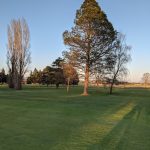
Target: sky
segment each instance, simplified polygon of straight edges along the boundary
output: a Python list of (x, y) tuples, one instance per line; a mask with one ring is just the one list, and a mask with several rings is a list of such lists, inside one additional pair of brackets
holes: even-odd
[[(38, 69), (42, 69), (46, 66), (51, 64), (57, 57), (62, 56), (62, 52), (68, 48), (64, 44), (62, 35), (65, 30), (70, 30), (74, 25), (75, 14), (77, 9), (79, 9), (84, 0), (0, 0), (0, 68), (7, 67), (6, 63), (7, 43), (7, 27), (12, 19), (16, 19), (24, 17), (28, 24), (30, 30), (31, 42), (30, 40), (31, 46), (30, 51), (31, 49), (32, 62), (30, 66), (30, 70), (32, 70), (36, 67)], [(131, 56), (133, 61), (128, 64), (129, 72), (128, 80), (133, 82), (137, 82), (141, 81), (142, 74), (146, 72), (150, 72), (150, 8), (150, 0), (97, 0), (102, 9), (107, 15), (108, 19), (113, 25), (116, 30), (126, 35), (126, 41), (128, 45), (132, 46)]]

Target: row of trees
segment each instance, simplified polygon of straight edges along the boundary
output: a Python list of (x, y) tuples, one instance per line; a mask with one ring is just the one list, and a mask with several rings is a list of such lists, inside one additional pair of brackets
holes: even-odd
[(53, 62), (52, 66), (48, 66), (41, 71), (40, 69), (39, 71), (35, 68), (34, 70), (27, 79), (27, 84), (34, 84), (36, 83), (45, 85), (46, 84), (47, 86), (55, 84), (57, 88), (58, 88), (60, 84), (67, 85), (67, 92), (69, 92), (69, 89), (70, 85), (78, 85), (79, 79), (77, 71), (75, 70), (73, 66), (66, 63), (65, 63), (63, 59), (59, 58)]
[(0, 73), (0, 84), (2, 84), (7, 83), (8, 75), (5, 74), (5, 70), (3, 68)]
[[(57, 83), (55, 82), (62, 83), (58, 81), (63, 78), (65, 82), (68, 86), (68, 91), (70, 84), (77, 74), (78, 72), (84, 80), (84, 88), (83, 95), (88, 95), (88, 89), (90, 78), (96, 77), (96, 80), (109, 81), (110, 87), (110, 95), (112, 92), (113, 86), (117, 80), (127, 74), (126, 64), (131, 60), (130, 53), (129, 53), (131, 48), (125, 43), (125, 36), (115, 30), (113, 26), (109, 20), (108, 20), (106, 15), (95, 0), (85, 0), (76, 14), (75, 23), (74, 27), (69, 31), (66, 30), (63, 34), (64, 43), (67, 47), (68, 51), (63, 52), (63, 59), (59, 59), (54, 62), (52, 67), (47, 67), (42, 71), (33, 71), (27, 81), (32, 83), (36, 82), (41, 83), (48, 84)], [(12, 20), (11, 24), (8, 27), (8, 42), (7, 49), (8, 47), (7, 60), (9, 74), (8, 78), (9, 88), (13, 88), (19, 91), (22, 87), (22, 81), (26, 72), (31, 61), (30, 52), (30, 34), (28, 26), (25, 19), (19, 19), (17, 20)], [(35, 81), (34, 76), (40, 76), (39, 80)], [(62, 78), (59, 76), (62, 75)]]

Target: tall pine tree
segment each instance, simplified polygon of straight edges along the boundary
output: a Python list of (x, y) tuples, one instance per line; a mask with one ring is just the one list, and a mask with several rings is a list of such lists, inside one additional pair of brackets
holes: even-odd
[(79, 10), (77, 10), (75, 22), (75, 26), (73, 27), (71, 31), (65, 31), (63, 35), (65, 45), (68, 45), (70, 50), (70, 56), (72, 53), (75, 58), (76, 56), (76, 64), (80, 70), (81, 68), (84, 73), (84, 90), (83, 95), (88, 95), (88, 87), (90, 74), (94, 72), (95, 68), (99, 66), (104, 66), (100, 63), (104, 63), (104, 60), (108, 60), (106, 58), (109, 53), (110, 53), (112, 44), (115, 39), (115, 34), (116, 36), (114, 29), (112, 25), (108, 20), (106, 15), (101, 9), (97, 2), (94, 0), (85, 0), (84, 2)]

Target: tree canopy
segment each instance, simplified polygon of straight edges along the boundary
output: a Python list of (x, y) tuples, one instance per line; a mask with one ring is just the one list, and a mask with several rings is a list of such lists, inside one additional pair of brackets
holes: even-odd
[(94, 0), (85, 0), (81, 7), (76, 13), (75, 25), (72, 29), (71, 31), (65, 31), (63, 35), (64, 39), (64, 43), (69, 46), (70, 54), (75, 54), (76, 60), (76, 65), (78, 65), (78, 68), (82, 70), (85, 73), (84, 78), (85, 78), (84, 85), (84, 90), (83, 94), (88, 96), (88, 86), (90, 74), (94, 72), (96, 66), (101, 66), (97, 64), (99, 64), (104, 63), (104, 59), (106, 62), (106, 58), (109, 53), (111, 50), (112, 44), (116, 37), (116, 33), (112, 25), (108, 20), (106, 15), (101, 9), (97, 2)]

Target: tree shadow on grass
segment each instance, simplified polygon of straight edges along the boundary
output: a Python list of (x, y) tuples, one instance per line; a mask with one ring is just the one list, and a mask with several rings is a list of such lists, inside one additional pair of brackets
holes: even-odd
[[(132, 102), (128, 103), (127, 103), (117, 108), (111, 112), (110, 112), (104, 114), (100, 114), (99, 117), (97, 113), (97, 120), (93, 120), (84, 124), (76, 130), (76, 132), (71, 134), (69, 139), (66, 141), (67, 142), (62, 144), (65, 145), (66, 149), (78, 149), (85, 150), (89, 149), (94, 150), (97, 148), (99, 150), (100, 150), (99, 141), (103, 141), (103, 140), (113, 129), (124, 117), (125, 116), (132, 111), (133, 108), (134, 110), (135, 104)], [(56, 145), (55, 149), (59, 149), (61, 147), (57, 147)]]
[[(149, 114), (149, 105), (147, 106), (143, 104), (139, 103), (128, 113), (122, 119), (103, 139), (98, 142), (94, 144), (92, 144), (86, 149), (91, 150), (149, 150), (150, 146), (150, 142), (149, 144), (150, 138), (150, 124), (149, 126), (150, 120), (148, 116), (146, 119), (146, 115)], [(149, 123), (147, 122), (149, 119)]]
[(113, 93), (112, 95), (115, 96), (132, 97), (150, 97), (150, 89), (140, 88), (125, 88), (119, 89), (121, 88), (116, 88)]

